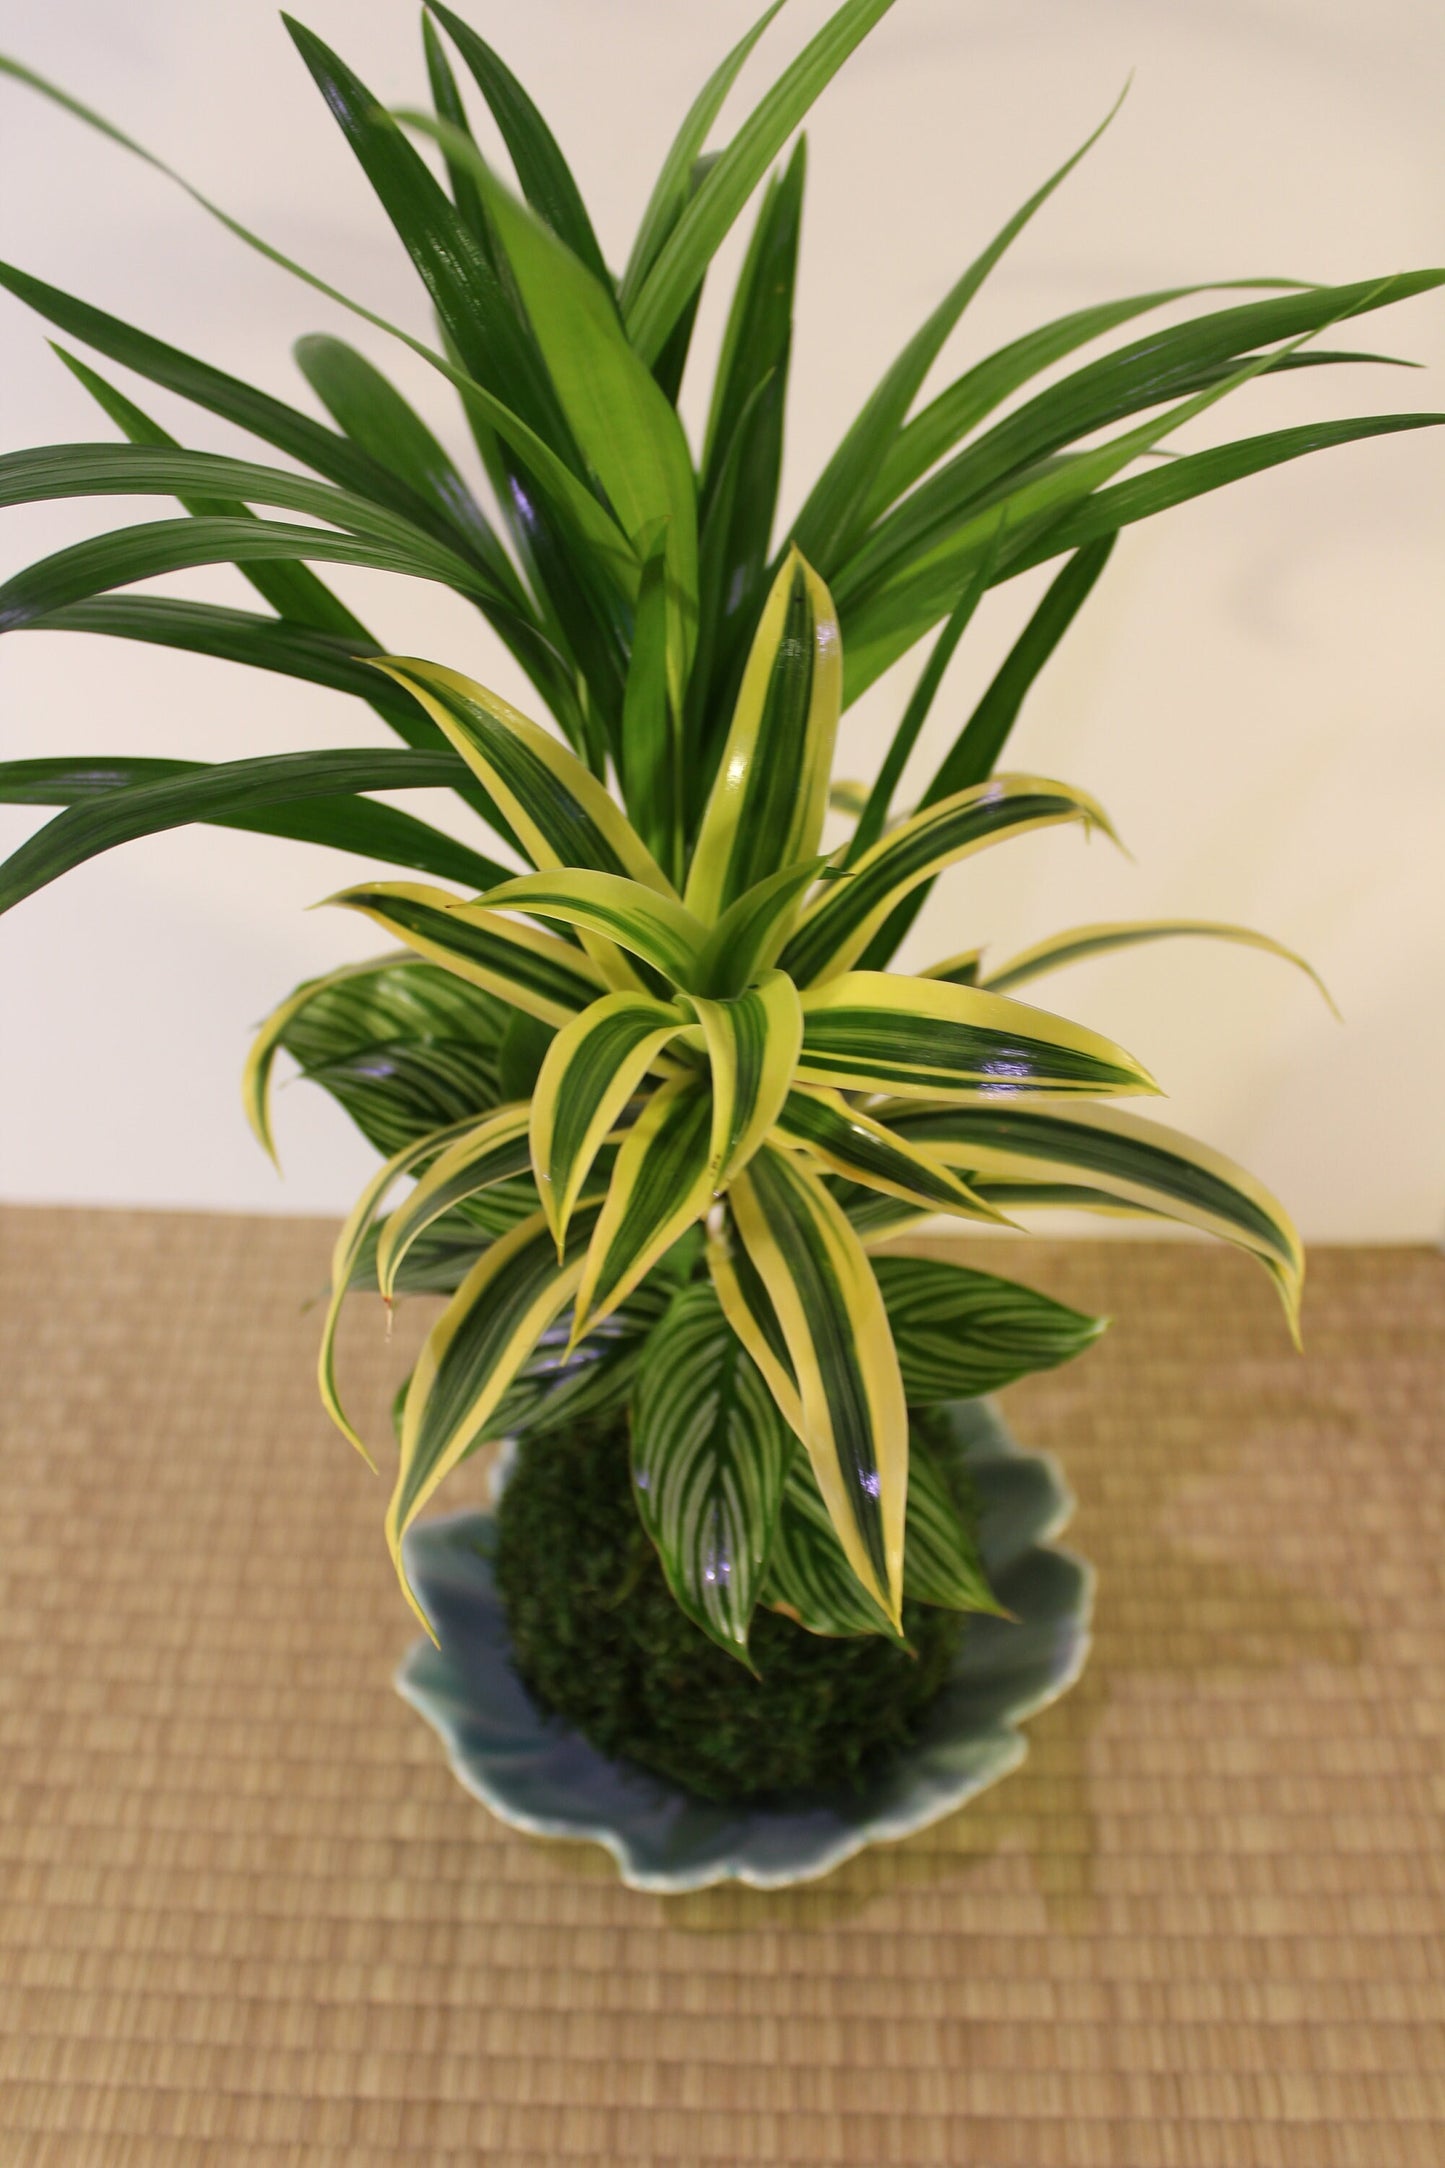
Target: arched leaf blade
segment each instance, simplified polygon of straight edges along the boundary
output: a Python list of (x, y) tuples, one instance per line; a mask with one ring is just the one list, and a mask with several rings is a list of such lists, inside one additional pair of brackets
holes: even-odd
[(667, 897), (674, 894), (666, 877), (600, 781), (554, 737), (488, 689), (457, 672), (419, 659), (388, 657), (377, 666), (414, 695), (500, 805), (537, 869), (586, 869), (629, 878)]
[(790, 1092), (777, 1118), (774, 1142), (805, 1150), (831, 1173), (898, 1199), (919, 1210), (995, 1222), (1000, 1216), (942, 1161), (892, 1131), (833, 1091), (799, 1088)]
[[(363, 797), (343, 795), (272, 807), (264, 811), (210, 815), (213, 824), (320, 844), (481, 888), (506, 878), (506, 869), (414, 816)], [(175, 778), (205, 775), (211, 764), (160, 759), (95, 756), (0, 763), (0, 803), (66, 806), (89, 802), (115, 791)]]
[[(308, 840), (342, 839), (337, 847), (350, 848), (344, 837), (366, 827), (366, 816), (350, 809), (351, 793), (452, 783), (457, 769), (451, 755), (386, 749), (341, 749), (333, 751), (276, 755), (228, 763), (185, 765), (182, 771), (78, 799), (37, 832), (0, 866), (0, 913), (87, 860), (119, 845), (187, 823), (246, 819), (249, 826), (270, 810), (313, 802), (314, 825)], [(332, 801), (329, 814), (318, 808)]]
[(713, 1290), (705, 1281), (682, 1290), (642, 1353), (633, 1405), (632, 1470), (635, 1501), (675, 1598), (687, 1616), (731, 1655), (747, 1663), (749, 1626), (763, 1576), (794, 1442), (758, 1370), (727, 1322)]
[(677, 899), (641, 882), (615, 873), (559, 868), (505, 880), (474, 904), (458, 905), (458, 915), (465, 917), (476, 911), (519, 909), (535, 917), (558, 920), (640, 957), (679, 987), (693, 985), (707, 931)]
[(640, 992), (621, 991), (602, 996), (558, 1032), (542, 1065), (534, 1093), (531, 1123), (531, 1162), (544, 1212), (560, 1246), (576, 1203), (602, 1144), (660, 1053), (688, 1022), (678, 1008)]
[(805, 911), (781, 958), (783, 967), (804, 987), (846, 970), (864, 951), (897, 904), (943, 869), (1001, 840), (1062, 822), (1079, 821), (1113, 836), (1107, 816), (1092, 797), (1067, 785), (1034, 776), (1009, 773), (955, 793), (914, 813), (871, 847)]
[(1265, 1265), (1278, 1285), (1293, 1328), (1304, 1280), (1304, 1254), (1297, 1232), (1280, 1202), (1248, 1172), (1211, 1148), (1170, 1129), (1119, 1110), (1024, 1101), (917, 1108), (902, 1106), (883, 1114), (890, 1125), (983, 1184), (1063, 1181), (1082, 1184), (1125, 1206), (1159, 1213), (1251, 1251)]
[(897, 1629), (902, 1592), (905, 1507), (908, 1483), (907, 1417), (901, 1381), (877, 1282), (843, 1213), (822, 1184), (790, 1155), (764, 1147), (728, 1191), (736, 1230), (777, 1314), (801, 1401), (802, 1438), (834, 1529), (862, 1587)]
[(786, 867), (752, 885), (728, 907), (709, 934), (698, 965), (698, 984), (705, 992), (722, 999), (741, 991), (773, 966), (798, 915), (800, 900), (830, 862), (825, 854)]
[(421, 955), (503, 1001), (555, 1025), (563, 1024), (606, 989), (600, 974), (580, 950), (551, 935), (502, 916), (477, 910), (463, 918), (455, 895), (420, 884), (371, 882), (342, 891), (327, 901), (364, 913)]
[(1206, 920), (1155, 920), (1093, 923), (1074, 928), (1026, 948), (978, 981), (983, 987), (1000, 993), (1067, 964), (1164, 939), (1202, 937), (1255, 948), (1291, 963), (1313, 982), (1334, 1014), (1339, 1013), (1321, 978), (1305, 958), (1271, 937), (1243, 926)]
[(745, 1244), (739, 1240), (734, 1215), (724, 1202), (709, 1216), (706, 1255), (709, 1278), (729, 1324), (762, 1374), (785, 1421), (798, 1439), (803, 1437), (804, 1421), (796, 1374), (776, 1308)]
[(386, 1533), (402, 1589), (427, 1632), (434, 1632), (407, 1579), (402, 1546), (406, 1531), (445, 1478), (474, 1447), (495, 1432), (491, 1424), (505, 1395), (545, 1331), (576, 1293), (593, 1214), (585, 1210), (577, 1214), (565, 1261), (559, 1264), (552, 1236), (540, 1211), (488, 1248), (468, 1275), (430, 1333), (414, 1371), (405, 1402), (398, 1474), (387, 1516)]
[(687, 1077), (660, 1084), (622, 1143), (605, 1201), (593, 1232), (577, 1300), (573, 1331), (574, 1345), (618, 1307), (682, 1235), (706, 1214), (714, 1193), (708, 1167), (711, 1110), (708, 1095)]
[(888, 1256), (874, 1258), (873, 1267), (884, 1300), (910, 1407), (995, 1392), (1026, 1374), (1059, 1366), (1089, 1348), (1107, 1327), (1108, 1319), (1090, 1317), (1007, 1279), (940, 1259)]
[(912, 1097), (975, 1097), (981, 1087), (1003, 1098), (1031, 1090), (1106, 1095), (1157, 1091), (1158, 1087), (1135, 1059), (1111, 1041), (1065, 1019), (982, 990), (896, 974), (858, 971), (844, 974), (803, 993), (805, 1033), (797, 1077), (801, 1083)]
[[(376, 1281), (382, 1298), (391, 1301), (406, 1257), (416, 1242), (445, 1214), (493, 1186), (526, 1173), (530, 1165), (529, 1138), (530, 1108), (523, 1102), (501, 1105), (478, 1121), (458, 1125), (452, 1133), (439, 1133), (439, 1150), (409, 1196), (391, 1212), (378, 1242), (376, 1253)], [(413, 1163), (401, 1171), (412, 1171)]]
[(733, 998), (715, 1001), (694, 997), (691, 1004), (701, 1024), (710, 1066), (712, 1118), (708, 1168), (713, 1190), (722, 1190), (749, 1162), (777, 1121), (787, 1098), (801, 1046), (803, 1026), (801, 1006), (794, 984), (783, 972), (773, 970), (758, 985)]
[(711, 924), (758, 880), (816, 854), (826, 808), (828, 783), (841, 700), (842, 670), (837, 620), (826, 588), (796, 552), (790, 552), (772, 588), (755, 636), (720, 765), (701, 824), (685, 894), (690, 909)]

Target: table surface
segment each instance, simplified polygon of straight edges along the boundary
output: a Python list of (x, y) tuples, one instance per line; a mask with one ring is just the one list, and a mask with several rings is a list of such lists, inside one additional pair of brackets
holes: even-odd
[[(0, 1215), (0, 1332), (5, 1374), (0, 1518), (0, 2156), (9, 2168), (341, 2168), (765, 2163), (1052, 2168), (1413, 2168), (1445, 2162), (1445, 1573), (1445, 1260), (1423, 1249), (1324, 1249), (1312, 1257), (1305, 1360), (1292, 1353), (1266, 1280), (1237, 1255), (1179, 1243), (953, 1243), (951, 1252), (1116, 1317), (1097, 1352), (1003, 1396), (1017, 1435), (1060, 1455), (1081, 1501), (1071, 1540), (1100, 1567), (1096, 1647), (1082, 1685), (1034, 1722), (1022, 1771), (945, 1824), (791, 1893), (630, 1894), (598, 1848), (533, 1842), (497, 1825), (453, 1783), (435, 1740), (389, 1685), (411, 1631), (381, 1541), (384, 1491), (317, 1410), (311, 1372), (331, 1229), (318, 1221), (16, 1208)], [(348, 1397), (375, 1437), (431, 1306), (404, 1304), (389, 1345), (375, 1303), (358, 1302), (342, 1336)]]

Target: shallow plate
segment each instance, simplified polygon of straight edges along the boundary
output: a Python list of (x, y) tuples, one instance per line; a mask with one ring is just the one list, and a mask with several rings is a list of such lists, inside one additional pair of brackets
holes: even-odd
[(512, 1669), (505, 1614), (492, 1577), (492, 1516), (474, 1511), (422, 1524), (406, 1536), (407, 1569), (442, 1644), (415, 1643), (397, 1674), (397, 1688), (442, 1737), (458, 1780), (506, 1823), (534, 1835), (596, 1840), (613, 1855), (628, 1886), (652, 1892), (687, 1892), (731, 1879), (762, 1889), (822, 1876), (870, 1844), (904, 1837), (934, 1823), (1016, 1767), (1028, 1750), (1018, 1724), (1061, 1695), (1079, 1676), (1088, 1648), (1093, 1575), (1087, 1563), (1049, 1544), (1070, 1518), (1074, 1503), (1052, 1458), (1022, 1452), (986, 1402), (958, 1402), (939, 1412), (948, 1433), (938, 1445), (959, 1455), (975, 1486), (981, 1512), (980, 1547), (994, 1588), (1015, 1619), (971, 1618), (953, 1673), (919, 1739), (860, 1789), (796, 1794), (777, 1803), (722, 1808), (634, 1765), (609, 1760), (575, 1730), (539, 1709)]

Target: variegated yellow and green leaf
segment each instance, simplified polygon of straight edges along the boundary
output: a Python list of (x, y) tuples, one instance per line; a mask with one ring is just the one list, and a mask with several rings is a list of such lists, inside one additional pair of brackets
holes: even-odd
[(1000, 992), (1060, 967), (1095, 956), (1164, 939), (1183, 937), (1207, 937), (1259, 949), (1289, 962), (1311, 979), (1335, 1015), (1339, 1013), (1323, 981), (1306, 959), (1273, 938), (1242, 926), (1205, 920), (1163, 919), (1155, 920), (1096, 923), (1077, 927), (1038, 943), (1010, 958), (1004, 965), (981, 976), (979, 984)]
[(559, 1262), (552, 1233), (540, 1211), (487, 1249), (462, 1284), (429, 1335), (411, 1378), (404, 1406), (399, 1467), (385, 1528), (402, 1589), (428, 1633), (434, 1632), (407, 1580), (402, 1547), (405, 1532), (445, 1478), (476, 1445), (495, 1433), (494, 1421), (505, 1395), (547, 1328), (576, 1295), (595, 1211), (585, 1207), (576, 1214), (564, 1258)]
[(764, 607), (748, 659), (718, 772), (705, 808), (685, 893), (689, 908), (711, 924), (759, 881), (816, 855), (827, 804), (828, 783), (842, 693), (841, 648), (836, 614), (826, 588), (794, 550), (786, 557)]
[(482, 908), (462, 906), (462, 899), (423, 884), (375, 882), (344, 890), (327, 901), (366, 914), (424, 957), (545, 1022), (560, 1026), (607, 990), (598, 968), (576, 947), (542, 931)]
[(801, 899), (829, 861), (822, 855), (782, 869), (755, 884), (726, 909), (708, 936), (698, 967), (697, 984), (701, 992), (720, 997), (739, 992), (774, 964), (797, 916)]
[(387, 1195), (396, 1181), (447, 1150), (459, 1137), (468, 1135), (471, 1125), (463, 1121), (410, 1143), (382, 1165), (368, 1182), (343, 1225), (333, 1249), (331, 1265), (331, 1288), (318, 1359), (318, 1383), (323, 1406), (341, 1431), (374, 1469), (372, 1456), (341, 1405), (335, 1374), (335, 1341), (340, 1315), (368, 1236)]
[[(808, 1461), (796, 1455), (785, 1485), (763, 1598), (814, 1634), (833, 1637), (897, 1633), (894, 1627), (857, 1581), (839, 1543)], [(916, 1425), (910, 1432), (904, 1592), (907, 1599), (954, 1610), (998, 1614), (1002, 1611), (988, 1584), (975, 1541)]]
[(797, 1437), (803, 1436), (804, 1418), (797, 1380), (783, 1329), (766, 1286), (738, 1232), (732, 1210), (719, 1204), (709, 1216), (706, 1255), (708, 1275), (728, 1323), (762, 1374), (779, 1409)]
[(445, 1145), (409, 1196), (389, 1216), (377, 1246), (376, 1268), (379, 1291), (388, 1302), (394, 1293), (398, 1273), (412, 1245), (444, 1214), (482, 1192), (525, 1172), (530, 1164), (529, 1136), (530, 1108), (525, 1103), (505, 1105), (466, 1127)]
[(601, 1146), (659, 1054), (689, 1021), (679, 1008), (640, 992), (620, 991), (597, 1000), (555, 1036), (538, 1078), (531, 1116), (531, 1162), (544, 1211), (560, 1246), (574, 1205)]
[(389, 657), (375, 665), (413, 694), (495, 799), (537, 869), (585, 869), (625, 876), (668, 896), (672, 886), (603, 785), (560, 741), (490, 690), (458, 672), (420, 659)]
[(997, 776), (916, 812), (871, 847), (805, 913), (782, 955), (783, 965), (802, 987), (838, 974), (860, 955), (896, 905), (916, 888), (948, 866), (999, 840), (1059, 822), (1078, 821), (1112, 834), (1107, 818), (1094, 799), (1061, 783), (1018, 774)]
[[(624, 876), (588, 870), (556, 870), (520, 876), (488, 891), (476, 904), (457, 904), (455, 913), (463, 919), (509, 908), (572, 925), (640, 958), (677, 986), (690, 987), (696, 983), (700, 958), (707, 939), (707, 929), (676, 899)], [(607, 967), (599, 956), (599, 969)]]
[(876, 1279), (845, 1215), (823, 1185), (794, 1155), (763, 1147), (728, 1193), (738, 1236), (774, 1307), (799, 1395), (803, 1439), (829, 1514), (850, 1565), (867, 1592), (896, 1626), (901, 1602), (908, 1451), (906, 1407), (897, 1361)]
[(637, 1509), (659, 1555), (671, 1591), (686, 1614), (728, 1653), (747, 1662), (749, 1627), (770, 1548), (794, 1439), (759, 1372), (724, 1316), (713, 1287), (700, 1281), (681, 1292), (642, 1354), (633, 1406), (632, 1473)]
[(1056, 1367), (1081, 1353), (1099, 1337), (1109, 1321), (1085, 1315), (1016, 1282), (940, 1259), (887, 1256), (873, 1258), (873, 1268), (884, 1299), (910, 1407), (991, 1393), (1033, 1371)]
[(690, 1004), (700, 1022), (710, 1065), (712, 1120), (708, 1167), (712, 1188), (718, 1192), (747, 1164), (774, 1125), (789, 1094), (802, 1040), (803, 1018), (797, 990), (784, 972), (769, 971), (760, 984), (728, 1000), (693, 999)]
[(925, 969), (919, 976), (960, 985), (971, 986), (978, 984), (984, 948), (977, 947), (959, 952)]
[(359, 961), (303, 983), (271, 1012), (254, 1037), (245, 1062), (242, 1078), (242, 1100), (248, 1123), (270, 1158), (278, 1164), (270, 1120), (270, 1081), (276, 1055), (292, 1022), (324, 991), (395, 966), (400, 959), (393, 955)]
[(804, 1039), (797, 1077), (801, 1083), (912, 1097), (976, 1096), (981, 1087), (1001, 1096), (1028, 1091), (1106, 1094), (1155, 1092), (1158, 1088), (1140, 1064), (1119, 1046), (1082, 1026), (1002, 996), (946, 982), (871, 971), (843, 974), (803, 993)]
[(777, 1118), (776, 1141), (805, 1150), (832, 1173), (897, 1199), (924, 1213), (943, 1212), (967, 1218), (997, 1221), (1000, 1215), (964, 1183), (944, 1162), (885, 1127), (836, 1092), (800, 1087), (790, 1092)]
[[(1121, 1110), (1052, 1105), (1027, 1099), (917, 1108), (902, 1105), (884, 1110), (885, 1120), (975, 1181), (1004, 1183), (1078, 1181), (1081, 1194), (1040, 1200), (1087, 1204), (1090, 1190), (1121, 1206), (1159, 1213), (1251, 1251), (1274, 1277), (1295, 1330), (1304, 1275), (1304, 1254), (1297, 1232), (1280, 1202), (1256, 1179), (1224, 1155), (1177, 1132)], [(1025, 1198), (1018, 1192), (1013, 1208), (1021, 1209)]]
[(708, 1165), (712, 1114), (710, 1097), (700, 1081), (681, 1077), (658, 1086), (620, 1148), (604, 1206), (596, 1222), (577, 1299), (573, 1345), (621, 1303), (688, 1228), (705, 1215), (714, 1192)]

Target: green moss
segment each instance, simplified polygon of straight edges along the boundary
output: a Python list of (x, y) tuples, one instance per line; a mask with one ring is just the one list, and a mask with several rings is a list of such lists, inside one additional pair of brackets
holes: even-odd
[(632, 1502), (626, 1428), (615, 1424), (525, 1440), (499, 1506), (495, 1571), (507, 1611), (517, 1670), (537, 1700), (584, 1732), (605, 1754), (644, 1765), (711, 1801), (736, 1802), (769, 1794), (851, 1783), (912, 1740), (949, 1671), (965, 1624), (955, 1613), (906, 1602), (903, 1621), (911, 1652), (881, 1638), (821, 1639), (760, 1608), (750, 1637), (756, 1678), (694, 1627), (674, 1603)]

